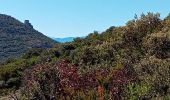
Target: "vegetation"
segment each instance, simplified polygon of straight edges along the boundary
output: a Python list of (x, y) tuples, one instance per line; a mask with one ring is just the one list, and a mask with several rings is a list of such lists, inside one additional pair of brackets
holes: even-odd
[(54, 41), (45, 36), (41, 33), (33, 29), (33, 27), (26, 19), (25, 23), (23, 23), (10, 16), (6, 15), (0, 14), (0, 60), (1, 58), (0, 63), (5, 61), (8, 59), (18, 58), (19, 57), (29, 49), (27, 48), (47, 48), (52, 47), (55, 43)]
[(72, 42), (57, 44), (52, 48), (36, 48), (30, 50), (18, 59), (13, 60), (9, 60), (2, 64), (0, 68), (0, 85), (2, 93), (8, 92), (11, 89), (21, 91), (19, 98), (26, 100), (71, 100), (137, 100), (164, 99), (170, 99), (170, 35), (170, 17), (168, 16), (163, 20), (159, 18), (160, 14), (147, 13), (149, 14), (143, 14), (139, 17), (135, 16), (135, 19), (127, 22), (126, 26), (118, 27), (111, 27), (102, 33), (95, 32), (90, 34), (84, 38), (77, 38)]

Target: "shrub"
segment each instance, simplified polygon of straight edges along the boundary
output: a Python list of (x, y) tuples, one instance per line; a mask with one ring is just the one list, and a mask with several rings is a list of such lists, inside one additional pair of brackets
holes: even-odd
[(169, 58), (170, 56), (170, 42), (169, 35), (166, 33), (158, 32), (160, 33), (154, 33), (150, 35), (149, 35), (145, 38), (143, 42), (143, 46), (146, 51), (146, 53), (147, 53), (152, 56), (153, 55), (154, 55), (158, 58), (165, 59), (165, 58)]
[(149, 83), (152, 87), (151, 95), (152, 97), (156, 94), (154, 93), (161, 95), (167, 95), (168, 92), (169, 94), (168, 90), (170, 86), (170, 81), (169, 77), (170, 73), (170, 67), (169, 67), (170, 65), (169, 60), (165, 60), (159, 59), (153, 56), (152, 57), (148, 57), (143, 59), (137, 64), (134, 67), (135, 70), (138, 75), (140, 80), (144, 82), (146, 84), (148, 84)]
[(128, 90), (124, 90), (127, 92), (126, 95), (127, 98), (125, 98), (131, 100), (142, 99), (150, 99), (149, 92), (150, 94), (151, 89), (151, 85), (144, 83), (130, 83), (132, 84), (128, 84), (127, 89)]
[(142, 14), (139, 20), (138, 18), (137, 18), (128, 22), (125, 28), (125, 32), (124, 37), (125, 43), (127, 43), (129, 45), (139, 47), (141, 44), (142, 40), (147, 34), (151, 34), (151, 33), (160, 31), (162, 28), (162, 26), (161, 21), (159, 17), (160, 17), (160, 14), (159, 13), (155, 14), (151, 13), (149, 13), (146, 15)]
[[(78, 67), (72, 64), (70, 64), (70, 62), (66, 60), (62, 60), (57, 63), (53, 65), (47, 64), (39, 64), (35, 66), (31, 69), (26, 70), (24, 73), (23, 79), (24, 91), (23, 93), (31, 99), (31, 98), (47, 100), (51, 98), (63, 99), (70, 98), (68, 99), (78, 98), (82, 98), (84, 99), (88, 97), (89, 98), (115, 98), (115, 95), (118, 99), (119, 98), (123, 97), (119, 93), (122, 91), (121, 88), (123, 85), (127, 85), (129, 82), (134, 81), (136, 80), (135, 76), (132, 71), (128, 68), (118, 69), (107, 69), (102, 68), (96, 69), (89, 71), (81, 72), (78, 68)], [(115, 90), (116, 87), (119, 90)], [(96, 97), (94, 94), (96, 94), (97, 93)]]

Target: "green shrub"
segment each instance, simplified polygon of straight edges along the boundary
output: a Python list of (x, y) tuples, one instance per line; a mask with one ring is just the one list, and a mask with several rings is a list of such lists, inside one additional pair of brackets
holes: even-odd
[(127, 86), (127, 91), (126, 89), (127, 94), (126, 95), (129, 100), (145, 99), (149, 99), (150, 98), (149, 94), (151, 90), (151, 85), (150, 85), (146, 83), (141, 83), (135, 84), (137, 83), (132, 83)]

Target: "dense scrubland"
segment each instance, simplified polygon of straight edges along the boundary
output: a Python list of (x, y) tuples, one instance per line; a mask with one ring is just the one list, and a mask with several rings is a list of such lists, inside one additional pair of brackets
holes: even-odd
[(159, 99), (166, 100), (170, 99), (170, 15), (163, 19), (160, 19), (160, 14), (147, 13), (140, 16), (135, 16), (134, 20), (129, 20), (125, 26), (115, 27), (111, 27), (104, 32), (100, 33), (96, 31), (83, 38), (77, 38), (72, 42), (57, 44), (52, 48), (37, 48), (31, 49), (21, 57), (17, 59), (11, 59), (2, 64), (0, 68), (0, 95), (6, 95), (11, 92), (14, 93), (18, 89), (20, 94), (15, 96), (22, 100), (152, 100)]

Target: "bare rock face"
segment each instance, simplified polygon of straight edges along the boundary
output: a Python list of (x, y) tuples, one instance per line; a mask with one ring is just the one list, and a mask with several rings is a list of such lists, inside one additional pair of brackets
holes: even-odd
[(33, 27), (29, 21), (30, 20), (25, 20), (24, 25), (25, 23), (26, 27), (30, 28), (34, 28)]

